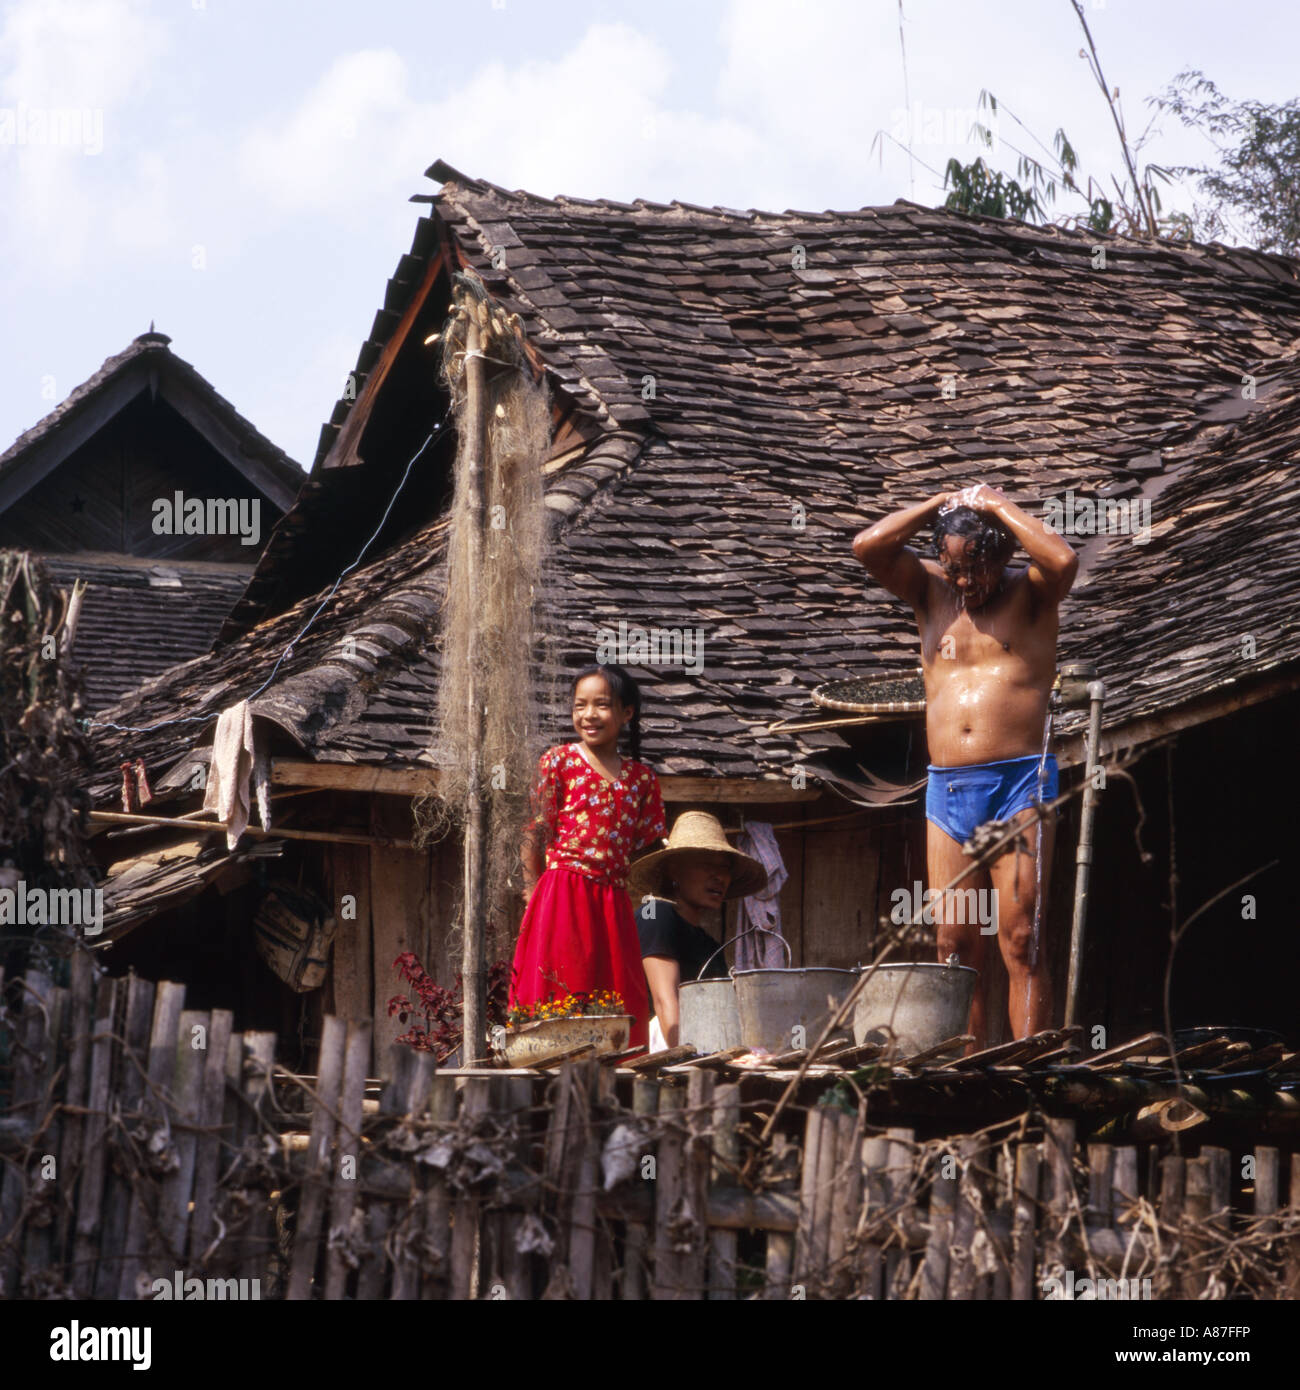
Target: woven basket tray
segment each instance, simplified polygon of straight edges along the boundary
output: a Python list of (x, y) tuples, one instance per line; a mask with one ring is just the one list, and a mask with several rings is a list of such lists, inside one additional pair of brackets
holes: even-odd
[(812, 690), (812, 699), (818, 706), (842, 712), (884, 715), (908, 715), (925, 713), (924, 679), (918, 674), (910, 677), (879, 677), (857, 678), (826, 683)]

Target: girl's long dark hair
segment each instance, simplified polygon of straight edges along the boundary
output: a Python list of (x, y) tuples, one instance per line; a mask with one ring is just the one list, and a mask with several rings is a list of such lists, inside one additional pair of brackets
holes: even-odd
[(641, 691), (637, 682), (623, 666), (611, 664), (593, 664), (582, 669), (574, 676), (571, 689), (571, 697), (580, 682), (587, 677), (598, 675), (605, 680), (611, 696), (625, 708), (633, 708), (633, 715), (628, 727), (631, 756), (634, 760), (641, 761), (641, 730), (640, 723), (642, 703)]

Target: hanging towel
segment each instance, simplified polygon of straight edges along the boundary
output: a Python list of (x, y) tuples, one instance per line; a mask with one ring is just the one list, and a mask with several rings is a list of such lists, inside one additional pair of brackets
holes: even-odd
[(263, 829), (269, 828), (269, 766), (264, 758), (259, 758), (254, 745), (254, 730), (252, 714), (247, 701), (241, 701), (220, 714), (215, 732), (203, 809), (216, 811), (218, 819), (226, 826), (228, 849), (233, 850), (248, 824), (250, 808), (250, 780), (257, 765), (257, 797)]
[(761, 863), (768, 873), (768, 882), (761, 891), (742, 900), (742, 920), (735, 953), (736, 969), (783, 968), (787, 962), (782, 944), (779, 893), (788, 876), (772, 826), (768, 822), (745, 822), (737, 848)]

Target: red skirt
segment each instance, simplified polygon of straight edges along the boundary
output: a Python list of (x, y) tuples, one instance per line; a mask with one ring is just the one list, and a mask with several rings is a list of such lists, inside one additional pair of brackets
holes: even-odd
[(550, 867), (539, 878), (526, 909), (514, 955), (509, 1004), (527, 1005), (572, 993), (614, 989), (622, 996), (628, 1013), (633, 1016), (629, 1047), (648, 1042), (649, 1001), (632, 907), (626, 891), (568, 869)]

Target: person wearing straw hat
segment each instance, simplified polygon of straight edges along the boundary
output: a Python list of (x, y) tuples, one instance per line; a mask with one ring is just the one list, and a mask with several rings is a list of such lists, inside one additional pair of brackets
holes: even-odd
[(720, 822), (707, 812), (689, 811), (677, 816), (665, 848), (646, 855), (632, 866), (628, 883), (634, 902), (640, 901), (637, 923), (643, 965), (654, 1011), (650, 1032), (651, 1052), (678, 1045), (679, 1017), (678, 990), (682, 980), (723, 976), (727, 971), (719, 943), (700, 924), (705, 913), (719, 910), (725, 900), (752, 895), (766, 886), (767, 872), (760, 863), (729, 845)]

